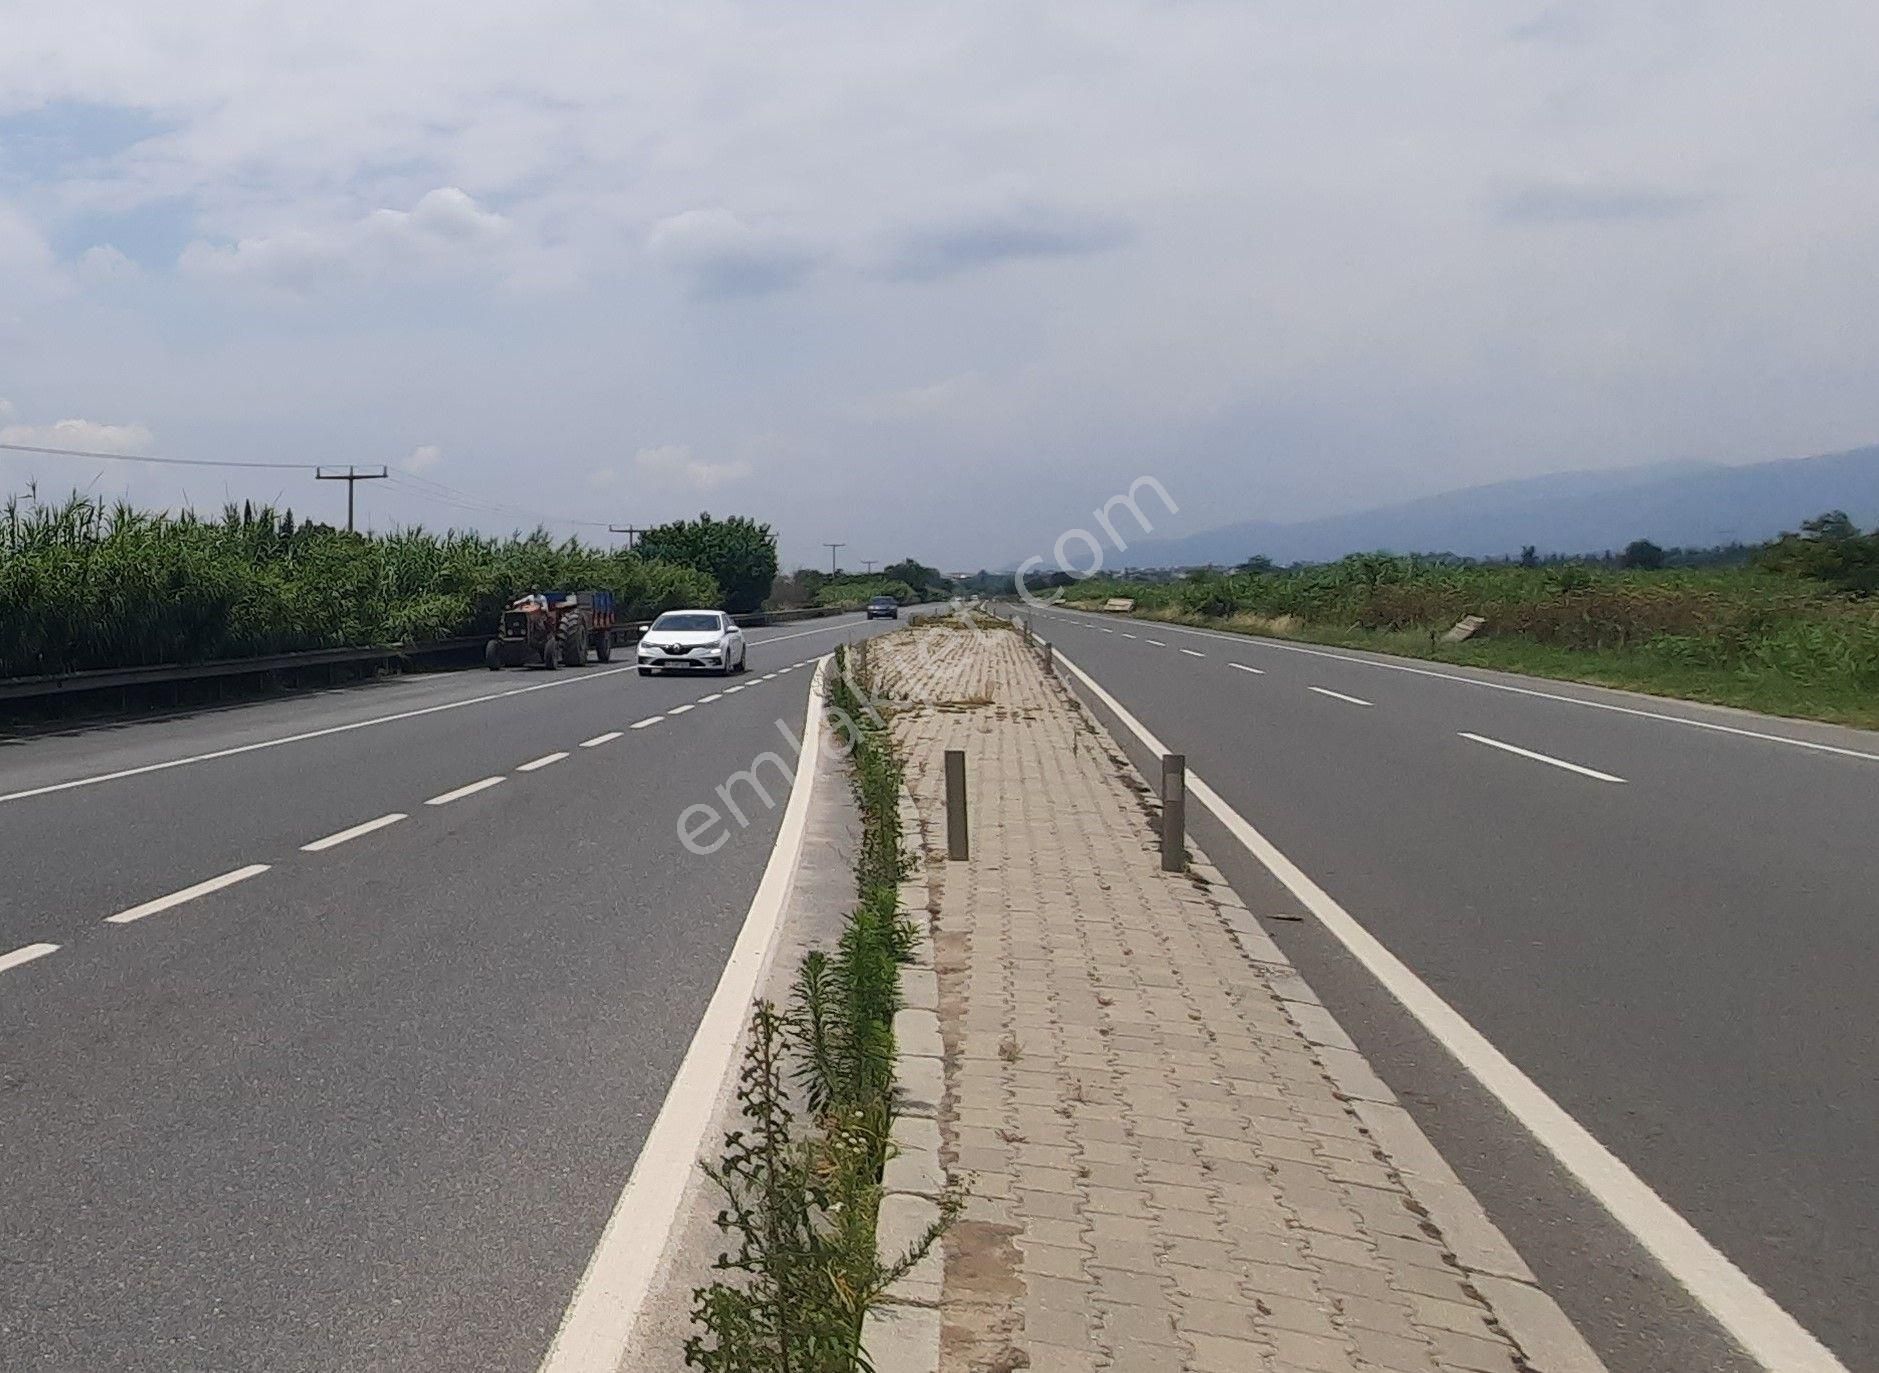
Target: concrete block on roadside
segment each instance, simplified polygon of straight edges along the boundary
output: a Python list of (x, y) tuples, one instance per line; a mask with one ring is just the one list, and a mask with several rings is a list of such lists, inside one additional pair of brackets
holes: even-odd
[(1474, 1283), (1504, 1329), (1520, 1347), (1534, 1373), (1607, 1373), (1606, 1367), (1550, 1295), (1531, 1284), (1500, 1277), (1479, 1276)]
[(1363, 1100), (1352, 1102), (1355, 1112), (1378, 1146), (1390, 1160), (1394, 1169), (1406, 1179), (1413, 1195), (1423, 1180), (1446, 1186), (1460, 1186), (1459, 1179), (1409, 1113), (1401, 1106)]
[(1474, 1273), (1512, 1279), (1525, 1284), (1537, 1284), (1536, 1277), (1465, 1186), (1420, 1179), (1410, 1189), (1411, 1195), (1422, 1205), (1462, 1267)]
[(895, 1121), (891, 1138), (893, 1151), (884, 1168), (882, 1180), (883, 1190), (888, 1193), (912, 1193), (937, 1199), (945, 1187), (945, 1174), (940, 1158), (941, 1137), (937, 1120), (903, 1115)]
[[(925, 1196), (894, 1192), (882, 1197), (877, 1222), (877, 1251), (884, 1263), (896, 1263), (925, 1236), (941, 1217), (937, 1203)], [(936, 1242), (924, 1257), (898, 1282), (887, 1290), (888, 1300), (935, 1306), (940, 1302), (943, 1276), (943, 1259), (940, 1245)]]
[(895, 1043), (899, 1054), (940, 1059), (944, 1053), (937, 1010), (910, 1007), (897, 1013), (894, 1022)]
[(939, 1363), (941, 1322), (940, 1313), (935, 1308), (887, 1303), (869, 1312), (863, 1324), (862, 1345), (877, 1373), (934, 1373)]
[(937, 1012), (939, 1005), (939, 990), (936, 972), (932, 969), (909, 965), (902, 968), (900, 974), (900, 989), (904, 1007), (908, 1009), (926, 1010)]
[(1331, 1013), (1320, 1005), (1309, 1003), (1293, 1003), (1286, 1008), (1309, 1042), (1315, 1046), (1339, 1049), (1355, 1053), (1357, 1047)]
[(1315, 1052), (1336, 1088), (1347, 1097), (1363, 1100), (1395, 1104), (1397, 1099), (1360, 1053), (1351, 1050), (1319, 1046)]
[(943, 1065), (939, 1058), (912, 1056), (902, 1054), (896, 1063), (897, 1084), (900, 1094), (898, 1109), (902, 1115), (937, 1118), (945, 1089)]

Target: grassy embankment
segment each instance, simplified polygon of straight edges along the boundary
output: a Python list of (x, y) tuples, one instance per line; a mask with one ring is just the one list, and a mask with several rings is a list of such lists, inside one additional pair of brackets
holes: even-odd
[[(1545, 568), (1459, 566), (1407, 558), (1364, 556), (1321, 567), (1197, 576), (1179, 582), (1154, 584), (1099, 578), (1064, 588), (1067, 603), (1091, 609), (1112, 596), (1133, 597), (1139, 614), (1181, 623), (1591, 683), (1804, 718), (1879, 728), (1879, 599), (1854, 597), (1820, 583), (1761, 569), (1625, 571), (1570, 565)], [(1472, 639), (1449, 645), (1440, 636), (1466, 614), (1486, 619)]]
[(529, 589), (611, 589), (622, 617), (639, 618), (676, 605), (717, 604), (718, 590), (711, 578), (694, 569), (536, 534), (502, 539), (415, 530), (381, 536), (349, 534), (326, 526), (301, 524), (270, 509), (229, 508), (220, 520), (154, 515), (82, 497), (55, 507), (9, 500), (0, 510), (0, 677), (241, 657), (302, 650), (425, 641), (489, 631), (506, 602)]

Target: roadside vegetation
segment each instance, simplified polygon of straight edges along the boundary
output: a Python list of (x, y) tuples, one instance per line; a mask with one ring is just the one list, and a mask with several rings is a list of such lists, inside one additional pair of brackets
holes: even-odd
[(676, 605), (717, 605), (720, 588), (707, 571), (635, 552), (599, 550), (575, 540), (556, 541), (544, 532), (500, 538), (414, 529), (387, 535), (351, 534), (265, 507), (228, 507), (219, 519), (153, 514), (76, 495), (58, 506), (11, 498), (0, 509), (0, 677), (200, 661), (315, 649), (419, 642), (489, 631), (507, 601), (531, 589), (606, 589), (613, 593), (622, 616), (638, 619)]
[[(1173, 621), (1589, 682), (1788, 715), (1879, 728), (1879, 531), (1862, 535), (1834, 511), (1726, 566), (1679, 567), (1642, 540), (1611, 560), (1476, 564), (1446, 558), (1358, 555), (1328, 565), (1276, 568), (1254, 559), (1235, 572), (1197, 572), (1177, 580), (1091, 579), (1062, 587), (1067, 603), (1089, 607), (1113, 597), (1133, 598), (1138, 613)], [(1465, 616), (1480, 616), (1483, 624), (1462, 642), (1443, 638)]]
[(898, 884), (906, 869), (898, 811), (902, 769), (888, 734), (851, 681), (867, 682), (864, 656), (837, 648), (829, 699), (852, 736), (851, 768), (863, 824), (856, 863), (857, 900), (834, 952), (810, 951), (801, 962), (788, 1008), (758, 1002), (737, 1090), (742, 1124), (725, 1137), (721, 1158), (707, 1169), (725, 1198), (716, 1222), (730, 1245), (715, 1265), (727, 1276), (694, 1292), (694, 1334), (686, 1344), (686, 1365), (718, 1373), (864, 1373), (870, 1367), (859, 1344), (866, 1312), (934, 1245), (957, 1204), (943, 1204), (941, 1220), (906, 1253), (883, 1260), (877, 1250), (876, 1225), (895, 1109), (893, 1020), (900, 1007), (899, 968), (911, 955), (915, 929), (898, 911)]
[(954, 589), (952, 581), (940, 572), (913, 559), (905, 559), (871, 574), (827, 573), (805, 567), (775, 581), (769, 604), (776, 608), (810, 606), (847, 609), (858, 608), (876, 596), (889, 595), (902, 605), (945, 599)]

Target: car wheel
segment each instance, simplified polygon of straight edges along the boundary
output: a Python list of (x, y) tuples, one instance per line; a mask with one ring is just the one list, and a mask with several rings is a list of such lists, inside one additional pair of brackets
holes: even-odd
[(652, 668), (645, 666), (639, 666), (637, 669), (638, 675), (645, 677), (651, 676), (653, 672)]

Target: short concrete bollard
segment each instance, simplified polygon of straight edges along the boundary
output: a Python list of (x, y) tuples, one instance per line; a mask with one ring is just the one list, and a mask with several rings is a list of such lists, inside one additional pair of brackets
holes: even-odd
[(1167, 754), (1162, 756), (1161, 779), (1161, 870), (1165, 872), (1180, 872), (1184, 870), (1186, 858), (1185, 839), (1185, 754)]
[(965, 755), (963, 750), (946, 750), (944, 760), (948, 857), (952, 861), (969, 861), (969, 852)]
[(1043, 641), (1041, 645), (1041, 655), (1043, 671), (1048, 675), (1055, 675), (1055, 669), (1053, 649), (1050, 641)]

